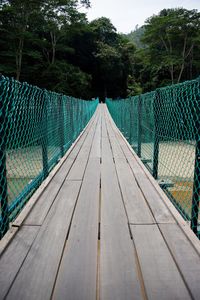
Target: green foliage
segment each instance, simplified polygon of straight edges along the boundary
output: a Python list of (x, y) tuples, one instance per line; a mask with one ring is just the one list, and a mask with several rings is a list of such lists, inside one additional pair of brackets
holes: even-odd
[(80, 12), (79, 8), (83, 6), (88, 8), (91, 3), (87, 0), (51, 0), (47, 1), (41, 0), (12, 0), (8, 1), (1, 1), (0, 10), (0, 73), (46, 88), (80, 97), (110, 97), (114, 98), (137, 94), (143, 91), (145, 92), (165, 85), (196, 77), (200, 68), (200, 15), (196, 10), (176, 9), (164, 9), (160, 13), (149, 18), (144, 26), (137, 28), (128, 35), (118, 34), (116, 29), (108, 18), (102, 17), (89, 23), (85, 14)]
[(144, 26), (140, 27), (136, 26), (135, 30), (130, 32), (130, 33), (125, 35), (130, 41), (136, 45), (136, 47), (140, 49), (140, 48), (144, 48), (144, 44), (142, 42), (142, 38), (144, 34), (145, 30)]
[(136, 82), (134, 76), (133, 78), (130, 74), (128, 77), (127, 88), (127, 95), (128, 97), (138, 95), (142, 93), (142, 88), (140, 84), (141, 83)]
[(97, 40), (107, 44), (110, 45), (116, 45), (118, 37), (118, 34), (116, 33), (116, 29), (108, 18), (102, 17), (100, 18), (95, 20), (90, 23), (90, 26), (95, 35), (95, 36)]
[[(191, 69), (193, 66), (193, 60), (200, 46), (199, 40), (200, 32), (200, 14), (195, 10), (188, 10), (181, 8), (175, 9), (163, 9), (156, 17), (155, 15), (149, 18), (146, 22), (144, 35), (142, 40), (148, 47), (146, 51), (149, 57), (149, 61), (156, 70), (157, 74), (159, 75), (163, 72), (169, 72), (171, 83), (179, 82), (183, 79), (190, 79), (194, 76)], [(188, 77), (187, 73), (190, 67), (190, 73)]]

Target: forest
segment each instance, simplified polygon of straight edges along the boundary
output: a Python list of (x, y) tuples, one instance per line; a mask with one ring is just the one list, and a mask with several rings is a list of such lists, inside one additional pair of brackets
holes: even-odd
[(90, 10), (90, 0), (13, 0), (7, 1), (1, 0), (0, 5), (0, 73), (7, 76), (44, 88), (76, 97), (87, 99), (98, 97), (122, 98), (150, 91), (156, 88), (177, 83), (200, 76), (200, 13), (196, 10), (188, 10), (183, 8), (169, 9), (164, 9), (157, 15), (150, 16), (146, 21), (144, 26), (137, 28), (127, 35), (118, 32), (109, 19), (104, 17), (89, 22), (86, 15), (80, 8), (84, 7)]

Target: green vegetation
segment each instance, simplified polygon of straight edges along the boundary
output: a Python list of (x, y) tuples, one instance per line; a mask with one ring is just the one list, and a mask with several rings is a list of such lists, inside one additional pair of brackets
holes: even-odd
[(138, 27), (138, 24), (133, 32), (132, 30), (129, 34), (126, 35), (126, 36), (129, 40), (135, 44), (138, 49), (143, 48), (144, 48), (144, 43), (142, 42), (142, 38), (144, 34), (145, 30), (144, 26), (140, 27)]
[(171, 84), (194, 78), (199, 75), (200, 61), (200, 14), (195, 10), (190, 11), (182, 8), (172, 9), (164, 9), (160, 13), (149, 18), (144, 26), (136, 29), (128, 35), (118, 34), (110, 20), (104, 17), (88, 22), (85, 14), (80, 12), (81, 5), (89, 8), (90, 4), (89, 0), (13, 0), (7, 1), (3, 0), (0, 5), (0, 73), (14, 77), (18, 80), (25, 81), (40, 87), (87, 99), (98, 96), (102, 98), (106, 96), (114, 98), (139, 94), (167, 84)]

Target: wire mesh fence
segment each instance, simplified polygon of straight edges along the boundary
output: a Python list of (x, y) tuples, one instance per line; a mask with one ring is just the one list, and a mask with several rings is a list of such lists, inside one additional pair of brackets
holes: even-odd
[(115, 122), (135, 151), (166, 193), (170, 199), (185, 219), (190, 222), (192, 230), (199, 236), (200, 232), (199, 196), (200, 194), (200, 77), (198, 79), (167, 87), (158, 89), (152, 92), (122, 100), (115, 100), (107, 99), (106, 102), (109, 110)]
[(21, 83), (12, 79), (0, 75), (0, 239), (9, 228), (9, 223), (16, 217), (35, 190), (48, 175), (49, 172), (68, 149), (89, 121), (97, 106), (99, 100), (87, 101), (77, 99), (60, 94), (43, 90), (25, 83)]

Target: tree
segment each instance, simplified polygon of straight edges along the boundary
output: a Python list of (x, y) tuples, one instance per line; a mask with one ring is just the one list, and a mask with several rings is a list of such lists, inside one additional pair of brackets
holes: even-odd
[(44, 25), (44, 29), (47, 34), (49, 34), (51, 49), (51, 63), (54, 64), (55, 62), (56, 48), (59, 41), (66, 33), (66, 28), (70, 25), (79, 22), (86, 22), (85, 14), (79, 13), (78, 8), (81, 6), (79, 5), (89, 7), (91, 3), (87, 0), (81, 0), (80, 2), (76, 0), (50, 0), (44, 4), (42, 8), (42, 12), (44, 15), (45, 24)]
[(146, 22), (143, 42), (149, 47), (145, 50), (150, 56), (151, 62), (157, 69), (158, 72), (162, 71), (165, 69), (169, 70), (172, 85), (175, 81), (179, 83), (182, 77), (185, 67), (190, 59), (191, 59), (194, 48), (199, 43), (197, 39), (199, 35), (200, 25), (200, 14), (195, 10), (187, 10), (183, 8), (179, 8), (175, 9), (163, 9), (156, 17), (155, 15), (149, 18)]
[[(13, 52), (13, 56), (15, 56), (16, 72), (16, 79), (19, 80), (21, 74), (23, 54), (24, 54), (24, 44), (27, 39), (33, 40), (35, 38), (30, 34), (34, 33), (30, 29), (32, 22), (35, 23), (35, 18), (42, 22), (37, 24), (38, 27), (43, 27), (44, 32), (49, 33), (51, 45), (51, 58), (49, 57), (52, 64), (55, 62), (56, 48), (59, 39), (62, 34), (62, 26), (74, 22), (82, 16), (83, 19), (84, 14), (78, 13), (78, 8), (83, 5), (89, 8), (90, 4), (89, 0), (51, 0), (47, 1), (41, 0), (12, 0), (8, 1), (2, 1), (0, 8), (0, 16), (1, 20), (0, 27), (0, 31), (3, 35), (3, 39), (6, 40), (6, 46), (10, 48), (9, 55)], [(42, 42), (45, 46), (45, 40), (43, 36)], [(49, 52), (45, 55), (50, 56)], [(10, 47), (8, 42), (9, 40), (11, 45)]]
[(0, 15), (1, 21), (2, 19), (0, 31), (4, 34), (4, 38), (6, 34), (12, 46), (11, 47), (14, 53), (15, 58), (16, 70), (16, 79), (19, 80), (21, 72), (22, 65), (22, 61), (24, 45), (25, 38), (29, 36), (28, 32), (29, 24), (34, 18), (43, 2), (43, 0), (39, 1), (33, 0), (13, 0), (9, 1), (4, 1), (1, 6)]
[(116, 29), (108, 18), (102, 17), (91, 22), (90, 27), (94, 35), (95, 45), (93, 53), (95, 58), (94, 67), (93, 80), (93, 84), (99, 92), (99, 94), (102, 98), (107, 97), (120, 97), (126, 96), (127, 88), (127, 79), (129, 74), (133, 68), (133, 55), (135, 48), (133, 44), (131, 43), (121, 35), (116, 33)]
[(108, 18), (104, 17), (102, 17), (95, 20), (90, 23), (90, 26), (95, 35), (96, 40), (102, 42), (111, 46), (115, 46), (117, 44), (118, 40), (118, 35), (116, 31), (116, 29)]

